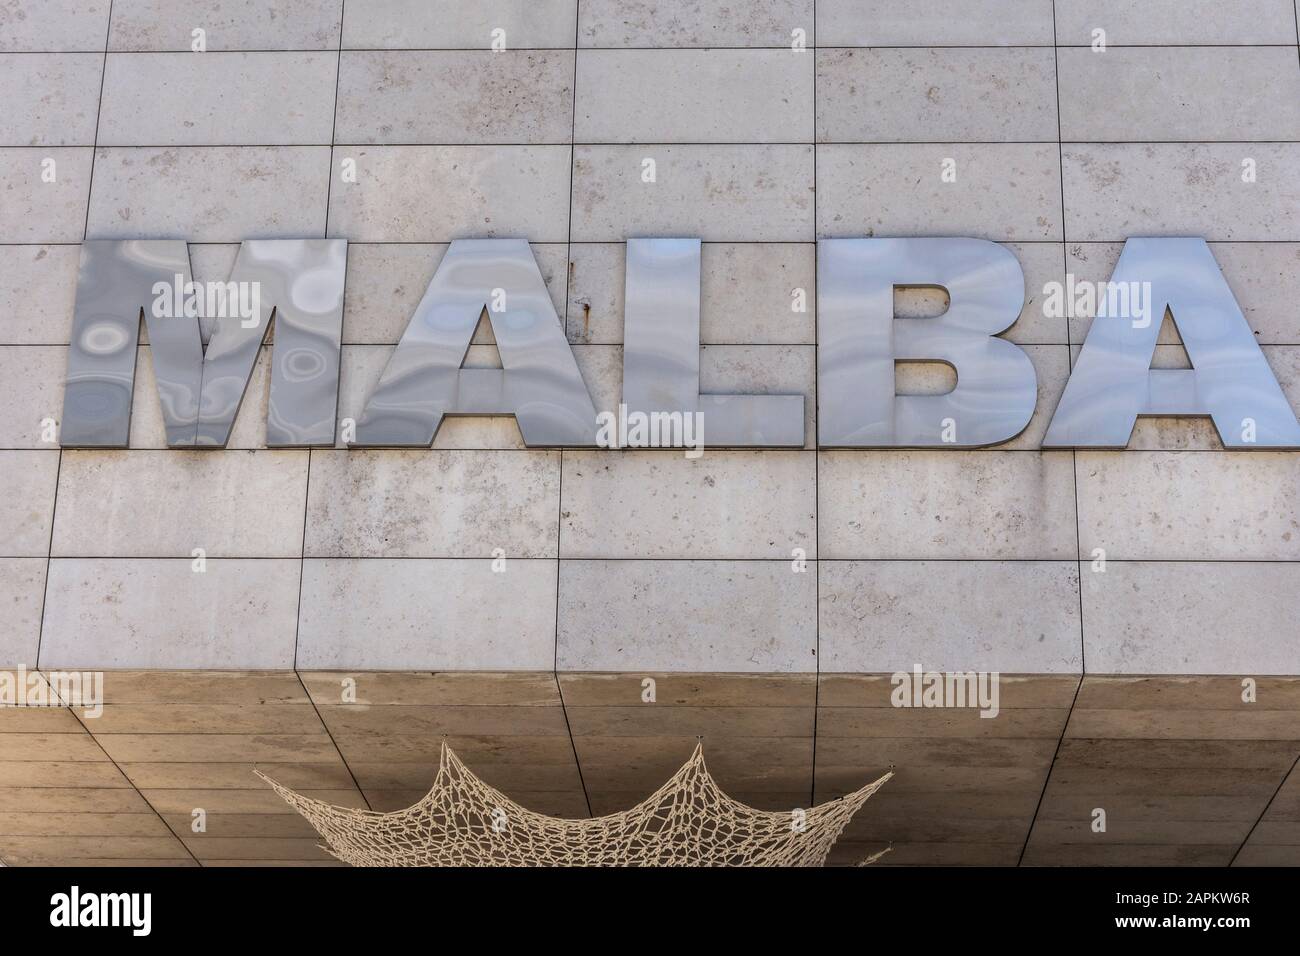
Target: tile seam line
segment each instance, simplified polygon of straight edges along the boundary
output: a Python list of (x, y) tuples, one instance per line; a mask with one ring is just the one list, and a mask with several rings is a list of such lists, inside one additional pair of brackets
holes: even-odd
[(1288, 780), (1295, 773), (1300, 763), (1300, 752), (1294, 760), (1289, 771), (1284, 773), (1256, 819), (1237, 848), (1227, 866), (1233, 866), (1241, 853), (1246, 847), (1257, 828), (1262, 822)]
[[(307, 688), (295, 663), (294, 676), (311, 706), (321, 726), (323, 735), (327, 737), (339, 760), (346, 769), (353, 784), (368, 810), (374, 810), (366, 793), (361, 787), (350, 764), (338, 745), (331, 730), (324, 720), (314, 698)], [(151, 763), (190, 763), (195, 761), (141, 761)], [(272, 735), (267, 736), (320, 736), (316, 734), (302, 735)], [(241, 765), (246, 761), (229, 761), (233, 765)], [(330, 766), (330, 764), (322, 761), (320, 766)], [(252, 767), (256, 768), (258, 761), (254, 760)], [(266, 765), (271, 765), (274, 761), (266, 761)], [(259, 788), (250, 786), (250, 789), (258, 790)], [(243, 736), (241, 733), (234, 736)]]

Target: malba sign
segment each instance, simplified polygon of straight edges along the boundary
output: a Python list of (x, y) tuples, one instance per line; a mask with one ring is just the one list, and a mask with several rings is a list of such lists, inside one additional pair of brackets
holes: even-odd
[[(700, 241), (682, 238), (627, 240), (622, 403), (617, 414), (596, 412), (528, 243), (521, 239), (453, 240), (357, 421), (345, 421), (342, 438), (351, 447), (428, 447), (448, 415), (513, 415), (529, 447), (795, 447), (804, 446), (804, 395), (701, 394), (699, 377)], [(146, 324), (169, 447), (224, 448), (274, 317), (267, 442), (270, 447), (334, 446), (336, 439), (346, 240), (245, 240), (229, 280), (205, 292), (191, 280), (187, 243), (180, 240), (88, 241), (82, 247), (61, 432), (64, 447), (127, 448), (141, 315)], [(1013, 253), (991, 241), (968, 238), (861, 238), (821, 240), (817, 248), (818, 447), (830, 448), (969, 448), (1006, 443), (1026, 427), (1037, 403), (1036, 373), (1025, 352), (999, 335), (1015, 322), (1024, 304), (1024, 275)], [(1123, 448), (1139, 415), (1209, 416), (1228, 449), (1300, 449), (1300, 426), (1203, 238), (1130, 238), (1107, 288), (1143, 290), (1140, 311), (1112, 299), (1101, 302), (1043, 442), (1044, 447)], [(943, 395), (898, 395), (893, 371), (898, 361), (944, 361), (956, 371), (956, 387)], [(897, 319), (893, 310), (897, 286), (939, 286), (951, 303), (938, 318)], [(1151, 361), (1166, 310), (1179, 329), (1192, 369), (1152, 369)], [(486, 311), (501, 356), (500, 369), (462, 368), (474, 332)], [(210, 343), (203, 349), (199, 318), (211, 322)]]

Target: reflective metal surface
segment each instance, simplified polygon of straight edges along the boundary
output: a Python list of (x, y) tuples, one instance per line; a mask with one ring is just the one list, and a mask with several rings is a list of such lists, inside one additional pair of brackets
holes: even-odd
[(218, 318), (205, 357), (198, 445), (225, 445), (273, 313), (275, 324), (266, 442), (269, 447), (333, 446), (338, 392), (347, 241), (323, 240), (252, 240), (243, 242), (229, 280), (234, 283), (251, 283), (260, 289), (260, 311), (255, 325), (246, 327), (238, 314)]
[[(161, 291), (168, 305), (179, 302), (191, 279), (187, 245), (182, 241), (90, 241), (83, 244), (60, 441), (67, 447), (127, 447), (140, 315), (144, 313), (169, 447), (223, 447), (227, 441), (273, 313), (277, 325), (266, 439), (269, 446), (332, 445), (337, 401), (346, 240), (254, 240), (242, 244), (227, 288), (256, 290), (257, 312), (247, 320), (231, 308), (209, 318), (213, 332), (205, 354), (196, 312), (172, 309), (171, 314), (157, 315), (153, 307), (163, 285), (178, 292)], [(200, 313), (209, 299), (200, 286)]]
[[(1237, 449), (1300, 448), (1300, 425), (1260, 349), (1205, 240), (1197, 238), (1131, 238), (1126, 243), (1110, 281), (1114, 283), (1151, 283), (1150, 319), (1138, 323), (1127, 317), (1098, 315), (1094, 320), (1044, 440), (1044, 447), (1125, 447), (1139, 415), (1211, 416), (1224, 446)], [(1180, 334), (1193, 369), (1150, 369), (1166, 305)]]
[(82, 246), (70, 346), (60, 441), (66, 447), (127, 448), (141, 312), (149, 322), (151, 349), (169, 446), (194, 445), (198, 415), (203, 355), (197, 319), (154, 319), (151, 308), (156, 282), (171, 285), (179, 274), (184, 282), (191, 281), (187, 243), (178, 240), (86, 241)]
[(623, 400), (630, 412), (701, 412), (704, 442), (713, 446), (803, 447), (804, 441), (804, 395), (700, 395), (700, 239), (665, 238), (627, 240), (625, 303)]
[[(531, 446), (594, 446), (597, 416), (528, 243), (520, 239), (453, 240), (358, 421), (354, 446), (430, 446), (445, 414), (514, 415), (525, 443)], [(500, 355), (503, 369), (461, 369), (474, 332), (486, 308)]]
[[(1032, 416), (1037, 396), (1035, 371), (1026, 354), (1011, 342), (993, 337), (1015, 323), (1024, 302), (1024, 275), (1013, 253), (993, 242), (970, 238), (826, 239), (818, 242), (818, 427), (820, 447), (975, 447), (1008, 441), (1022, 431)], [(901, 360), (946, 362), (957, 371), (957, 387), (946, 395), (896, 395), (894, 365)], [(942, 316), (922, 319), (894, 319), (894, 287), (908, 285), (941, 286), (950, 294), (950, 306)]]

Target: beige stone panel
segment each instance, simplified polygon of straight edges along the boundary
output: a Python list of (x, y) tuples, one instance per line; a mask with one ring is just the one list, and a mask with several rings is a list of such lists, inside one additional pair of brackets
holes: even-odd
[(301, 554), (303, 526), (301, 508), (307, 493), (307, 454), (301, 451), (69, 451), (63, 453), (59, 474), (59, 508), (56, 517), (52, 553), (62, 557), (191, 557), (194, 548), (202, 548), (207, 557), (296, 557)]
[[(706, 734), (703, 740), (705, 762), (720, 787), (728, 794), (801, 792), (805, 807), (811, 790), (813, 751), (812, 737), (783, 737), (730, 736)], [(636, 800), (643, 799), (669, 779), (690, 757), (698, 740), (693, 734), (671, 734), (642, 737), (575, 735), (574, 743), (583, 772), (583, 778), (589, 791), (617, 791), (642, 794)]]
[(109, 50), (171, 50), (189, 53), (193, 42), (191, 31), (199, 24), (205, 30), (208, 51), (239, 49), (274, 50), (338, 49), (341, 5), (332, 0), (243, 0), (239, 2), (214, 5), (207, 0), (114, 0)]
[(791, 50), (746, 50), (724, 49), (693, 50), (639, 49), (635, 50), (580, 50), (577, 62), (577, 106), (573, 136), (582, 143), (778, 143), (813, 141), (813, 55), (793, 55)]
[(1300, 556), (1300, 456), (1284, 452), (1223, 453), (1122, 451), (1118, 452), (1077, 452), (1080, 550), (1089, 556), (1094, 548), (1105, 548), (1107, 560), (1244, 561), (1293, 560)]
[(815, 564), (796, 574), (788, 561), (707, 561), (627, 560), (593, 561), (564, 559), (560, 564), (557, 665), (558, 670), (640, 671), (807, 672), (816, 669)]
[(163, 837), (135, 836), (82, 836), (64, 835), (12, 836), (4, 838), (4, 858), (9, 865), (50, 865), (55, 861), (73, 858), (89, 858), (120, 861), (118, 865), (126, 865), (124, 861), (139, 858), (160, 861), (190, 863), (191, 858), (180, 841), (170, 834)]
[[(1143, 144), (1066, 144), (1063, 153), (1064, 191), (1069, 203), (1068, 239), (1082, 241), (1120, 241), (1130, 236), (1200, 236), (1212, 241), (1292, 241), (1300, 239), (1300, 186), (1290, 172), (1300, 161), (1300, 144), (1255, 142), (1247, 145), (1204, 143)], [(1242, 182), (1242, 161), (1246, 156), (1256, 161), (1256, 182)]]
[(557, 675), (566, 708), (640, 705), (647, 690), (643, 682), (648, 678), (654, 680), (655, 704), (682, 707), (799, 707), (814, 705), (818, 697), (816, 677), (804, 674), (738, 674), (653, 672), (648, 674), (590, 673), (566, 673)]
[[(172, 53), (108, 53), (95, 143), (101, 146), (315, 145), (329, 142), (334, 120), (334, 83), (338, 62), (337, 54), (321, 52), (207, 52), (198, 56), (189, 51)], [(264, 96), (270, 88), (276, 91), (274, 98)]]
[[(999, 701), (1001, 709), (1036, 708), (1068, 709), (1072, 704), (1081, 678), (1074, 675), (1020, 675), (1001, 672), (999, 680)], [(818, 678), (818, 705), (824, 707), (888, 708), (893, 706), (890, 698), (894, 688), (891, 673), (873, 674), (836, 674), (823, 671)]]
[(1296, 748), (1300, 756), (1300, 715), (1293, 711), (1279, 711), (1256, 709), (1227, 711), (1136, 710), (1132, 709), (1102, 710), (1076, 708), (1071, 716), (1068, 732), (1072, 737), (1152, 740), (1156, 739), (1275, 740), (1293, 740), (1298, 742)]
[(814, 730), (813, 707), (736, 706), (678, 706), (657, 703), (652, 705), (587, 707), (575, 707), (567, 711), (568, 724), (573, 736), (631, 737), (660, 736), (784, 737), (811, 738)]
[(1028, 142), (1057, 139), (1055, 64), (1053, 50), (1041, 48), (990, 49), (945, 49), (941, 47), (894, 49), (873, 48), (817, 50), (817, 142)]
[[(86, 734), (86, 728), (74, 715), (70, 708), (58, 706), (24, 705), (15, 706), (7, 704), (0, 707), (0, 733), (26, 734), (30, 733), (43, 734), (59, 733), (66, 734)], [(0, 667), (0, 672), (9, 669)]]
[(792, 44), (792, 29), (803, 29), (808, 47), (814, 43), (813, 0), (733, 0), (724, 4), (711, 0), (695, 3), (681, 3), (668, 0), (586, 0), (579, 4), (578, 41), (580, 47), (614, 48), (623, 47), (784, 47), (788, 53)]
[[(184, 814), (183, 829), (190, 830), (192, 809), (202, 808), (209, 812), (243, 816), (261, 815), (292, 816), (298, 813), (277, 794), (258, 779), (253, 778), (260, 789), (239, 790), (225, 789), (146, 789), (141, 793), (153, 811), (167, 816)], [(360, 792), (354, 788), (298, 791), (304, 796), (325, 801), (334, 805), (365, 809), (365, 803)]]
[(257, 813), (247, 814), (214, 811), (206, 807), (195, 807), (205, 811), (203, 823), (207, 830), (198, 834), (193, 831), (194, 818), (192, 810), (164, 814), (163, 818), (173, 831), (182, 834), (198, 856), (202, 857), (206, 849), (216, 841), (235, 839), (261, 838), (273, 841), (288, 838), (315, 838), (317, 843), (322, 842), (319, 834), (306, 819), (296, 813), (284, 814)]
[(1073, 467), (1069, 453), (970, 451), (876, 451), (819, 452), (819, 540), (823, 557), (839, 559), (1075, 559), (1076, 552)]
[[(6, 408), (6, 413), (0, 420), (0, 449), (57, 450), (58, 427), (62, 420), (63, 395), (67, 364), (67, 348), (43, 346), (0, 346), (0, 407)], [(50, 422), (54, 423), (53, 434), (55, 441), (46, 440), (51, 434), (48, 428)]]
[(524, 4), (511, 0), (488, 0), (468, 5), (455, 0), (352, 0), (350, 7), (343, 10), (343, 48), (373, 48), (488, 49), (493, 40), (492, 31), (499, 28), (505, 31), (505, 41), (509, 49), (573, 47), (577, 0), (532, 0)]
[(108, 759), (92, 737), (87, 733), (80, 734), (68, 733), (0, 733), (0, 761), (41, 761), (78, 762), (82, 761), (101, 762)]
[(1138, 766), (1099, 767), (1081, 767), (1061, 764), (1054, 767), (1044, 802), (1045, 806), (1079, 793), (1100, 793), (1110, 797), (1147, 797), (1153, 794), (1198, 798), (1226, 797), (1252, 808), (1257, 817), (1277, 787), (1280, 770), (1265, 768), (1164, 768), (1145, 769)]
[(1051, 0), (914, 0), (904, 6), (888, 0), (821, 0), (818, 11), (819, 41), (822, 46), (852, 46), (859, 47), (947, 45), (958, 46), (1051, 46), (1053, 42), (1053, 6)]
[(1300, 677), (1251, 677), (1254, 687), (1255, 701), (1246, 700), (1245, 679), (1240, 677), (1172, 676), (1113, 677), (1088, 675), (1083, 682), (1076, 705), (1081, 710), (1156, 710), (1169, 709), (1203, 711), (1251, 711), (1261, 706), (1268, 710), (1300, 711)]
[(1000, 739), (1043, 738), (1059, 739), (1068, 714), (1064, 710), (1019, 708), (997, 713), (997, 717), (985, 718), (975, 707), (922, 709), (908, 708), (822, 708), (818, 710), (818, 736), (868, 738), (996, 738)]
[(69, 812), (42, 811), (23, 813), (0, 813), (0, 837), (7, 843), (10, 838), (36, 836), (63, 837), (94, 836), (105, 837), (171, 837), (171, 832), (165, 823), (153, 813)]
[(1054, 788), (1051, 800), (1044, 800), (1038, 819), (1065, 821), (1090, 820), (1093, 808), (1104, 805), (1108, 814), (1125, 821), (1128, 826), (1135, 826), (1140, 822), (1163, 821), (1227, 821), (1254, 824), (1261, 814), (1257, 801), (1245, 800), (1235, 795), (1168, 795), (1158, 791), (1140, 794), (1123, 794), (1100, 788), (1082, 791), (1068, 791), (1064, 794)]
[(101, 716), (87, 721), (87, 726), (97, 735), (155, 733), (182, 734), (192, 733), (251, 734), (303, 734), (322, 733), (325, 729), (314, 707), (310, 704), (147, 704), (110, 704), (104, 705)]
[(306, 704), (309, 700), (296, 674), (291, 671), (155, 670), (112, 670), (105, 673), (104, 687), (106, 703), (115, 705), (130, 704), (214, 704), (218, 705), (257, 704)]
[(84, 238), (93, 150), (89, 147), (42, 147), (27, 148), (0, 148), (0, 163), (6, 171), (5, 188), (0, 194), (0, 243), (78, 243)]
[(309, 734), (168, 733), (106, 733), (97, 735), (96, 740), (113, 760), (121, 764), (148, 762), (237, 762), (288, 761), (331, 764), (340, 759), (328, 735), (322, 732)]
[(875, 768), (897, 767), (906, 770), (927, 767), (940, 767), (947, 771), (968, 768), (1022, 768), (1041, 765), (1044, 771), (1051, 762), (1058, 740), (1039, 736), (1035, 738), (917, 737), (895, 738), (851, 736), (834, 737), (819, 728), (817, 745), (819, 774), (824, 760), (827, 767), (845, 766)]
[(29, 54), (0, 54), (0, 88), (6, 89), (6, 111), (0, 119), (0, 142), (7, 146), (89, 146), (94, 144), (100, 77), (103, 61), (102, 53), (65, 53)]
[(1061, 45), (1088, 45), (1092, 43), (1092, 31), (1098, 27), (1105, 27), (1108, 46), (1135, 45), (1203, 44), (1213, 46), (1240, 44), (1293, 44), (1296, 40), (1294, 11), (1288, 0), (1235, 0), (1230, 5), (1214, 0), (1145, 0), (1140, 6), (1124, 0), (1056, 0), (1057, 34)]
[(48, 555), (54, 504), (55, 485), (59, 469), (59, 455), (53, 451), (0, 451), (0, 552), (7, 557), (31, 557)]
[(210, 559), (203, 574), (192, 572), (190, 559), (56, 559), (51, 562), (48, 589), (57, 599), (46, 601), (40, 663), (46, 668), (289, 668), (293, 662), (294, 620), (297, 612), (299, 561)]
[(339, 142), (400, 144), (569, 143), (572, 129), (574, 58), (573, 51), (506, 50), (499, 53), (486, 49), (473, 51), (434, 50), (344, 51), (340, 63), (337, 118), (334, 138)]
[(1294, 741), (1280, 740), (1256, 740), (1248, 748), (1235, 740), (1119, 739), (1075, 738), (1068, 734), (1062, 739), (1057, 761), (1058, 767), (1106, 769), (1134, 768), (1149, 771), (1161, 769), (1193, 769), (1220, 772), (1231, 770), (1266, 770), (1275, 774), (1274, 787), (1295, 761), (1296, 749)]
[(1285, 140), (1300, 138), (1300, 73), (1287, 47), (1170, 47), (1115, 48), (1101, 55), (1086, 47), (1058, 51), (1061, 107), (1061, 135), (1066, 141)]
[(383, 706), (344, 705), (325, 708), (320, 716), (335, 739), (353, 735), (404, 735), (419, 739), (425, 735), (436, 754), (438, 741), (445, 735), (508, 735), (568, 734), (564, 711), (559, 707), (473, 705), (461, 706), (440, 706), (392, 704)]
[(0, 344), (64, 345), (68, 343), (74, 307), (80, 248), (75, 245), (0, 245)]
[[(688, 236), (709, 241), (746, 241), (805, 242), (814, 239), (813, 201), (814, 159), (811, 145), (657, 145), (625, 146), (577, 146), (574, 151), (572, 240), (580, 242), (618, 242), (632, 235)], [(644, 182), (645, 159), (654, 159), (655, 182)]]
[[(933, 236), (936, 223), (942, 223), (944, 234), (1004, 241), (1062, 240), (1060, 157), (1056, 144), (995, 144), (965, 143), (924, 145), (894, 144), (825, 145), (817, 148), (818, 182), (817, 231), (818, 238), (848, 238), (880, 236)], [(944, 182), (945, 160), (955, 161), (956, 181)]]
[(131, 788), (45, 787), (16, 787), (7, 785), (0, 788), (0, 811), (9, 814), (55, 813), (80, 814), (92, 809), (97, 812), (107, 814), (153, 815), (153, 811), (138, 792)]
[(200, 861), (215, 860), (243, 860), (254, 859), (286, 862), (307, 859), (315, 859), (328, 862), (334, 859), (320, 846), (321, 842), (319, 835), (312, 837), (210, 837), (200, 838), (195, 834), (184, 832), (184, 847)]
[(314, 452), (307, 506), (306, 554), (313, 557), (492, 557), (497, 549), (503, 550), (507, 559), (556, 556), (556, 516), (559, 503), (560, 455), (555, 451), (434, 451), (363, 450)]
[(94, 184), (90, 199), (89, 237), (100, 239), (154, 238), (175, 235), (198, 242), (235, 242), (257, 238), (300, 238), (325, 234), (327, 183), (331, 172), (328, 146), (224, 146), (102, 147), (96, 151)]
[(816, 558), (815, 523), (811, 499), (815, 477), (813, 455), (798, 451), (708, 451), (706, 431), (704, 456), (687, 460), (681, 450), (569, 452), (564, 455), (561, 506), (561, 555), (566, 558), (763, 558), (793, 560), (792, 549), (803, 549), (807, 558)]
[(520, 237), (539, 242), (563, 242), (567, 239), (570, 149), (567, 145), (391, 146), (335, 145), (332, 168), (340, 171), (345, 160), (355, 160), (356, 182), (336, 183), (330, 192), (330, 234), (357, 241), (446, 242), (456, 238)]
[(51, 789), (58, 788), (129, 788), (130, 784), (119, 769), (107, 761), (82, 761), (64, 762), (45, 760), (0, 760), (0, 780), (4, 781), (6, 787)]
[[(556, 562), (508, 557), (505, 573), (493, 573), (491, 559), (308, 559), (304, 562), (297, 664), (306, 669), (336, 669), (350, 667), (426, 670), (461, 669), (541, 670), (553, 668), (555, 657)], [(382, 644), (375, 645), (375, 634), (383, 634)]]
[(105, 0), (46, 0), (38, 4), (12, 8), (18, 15), (6, 16), (0, 24), (0, 51), (98, 51), (102, 54), (111, 4)]
[[(243, 790), (264, 785), (253, 772), (253, 760), (243, 760), (238, 762), (178, 761), (127, 763), (121, 767), (133, 786), (142, 789), (210, 789)], [(276, 762), (257, 760), (256, 767), (278, 782), (297, 791), (343, 789), (356, 786), (348, 767), (340, 760), (330, 763)]]
[(559, 706), (561, 701), (554, 674), (548, 669), (545, 673), (448, 671), (440, 672), (300, 672), (300, 676), (314, 703), (328, 720), (327, 708), (355, 706), (342, 700), (342, 680), (352, 679), (356, 705), (457, 706)]
[(1034, 765), (1000, 767), (925, 765), (892, 766), (887, 762), (878, 763), (828, 764), (824, 762), (823, 741), (818, 741), (817, 800), (830, 799), (850, 793), (892, 769), (895, 774), (888, 784), (891, 793), (899, 795), (899, 799), (924, 800), (939, 794), (963, 794), (988, 803), (991, 797), (998, 803), (1031, 794), (1036, 802), (1041, 792), (1051, 759), (1050, 754)]

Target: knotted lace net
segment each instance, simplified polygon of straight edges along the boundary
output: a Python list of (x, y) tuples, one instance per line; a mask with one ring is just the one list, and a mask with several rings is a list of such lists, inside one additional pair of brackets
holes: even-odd
[(708, 772), (700, 745), (678, 772), (646, 800), (628, 810), (590, 819), (553, 818), (524, 808), (478, 778), (444, 742), (437, 776), (428, 794), (408, 809), (387, 813), (334, 806), (296, 793), (257, 772), (274, 790), (310, 822), (326, 841), (326, 851), (353, 866), (822, 866), (835, 841), (862, 804), (892, 776), (890, 772), (857, 791), (809, 810), (761, 811), (735, 801), (722, 792)]

